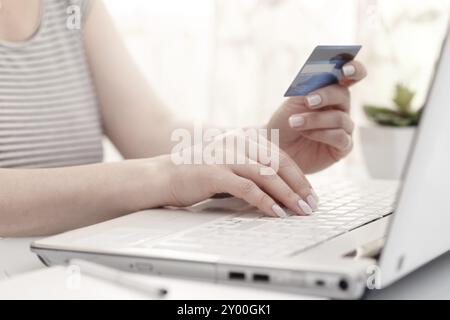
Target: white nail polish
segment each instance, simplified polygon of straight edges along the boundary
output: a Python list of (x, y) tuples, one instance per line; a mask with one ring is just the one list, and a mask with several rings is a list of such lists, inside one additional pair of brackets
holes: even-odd
[(313, 211), (319, 210), (318, 209), (318, 204), (314, 196), (312, 195), (311, 195), (307, 197), (307, 202)]
[(320, 95), (318, 94), (315, 94), (311, 95), (306, 97), (306, 98), (308, 102), (308, 105), (311, 107), (317, 106), (321, 104), (322, 103), (322, 99)]
[(349, 65), (345, 65), (342, 69), (344, 75), (348, 77), (353, 76), (356, 72), (356, 70), (354, 66), (350, 64)]
[(279, 217), (281, 218), (285, 218), (287, 217), (287, 213), (278, 205), (273, 205), (272, 209), (275, 214)]
[(310, 190), (311, 192), (311, 194), (315, 199), (318, 204), (320, 201), (319, 197), (315, 191), (315, 190), (311, 188)]
[(312, 209), (311, 208), (305, 201), (301, 200), (299, 200), (298, 204), (301, 210), (302, 210), (304, 214), (308, 215), (312, 215), (313, 213)]
[(305, 120), (303, 116), (295, 115), (291, 117), (290, 116), (289, 122), (291, 127), (293, 128), (297, 128), (301, 127), (305, 124)]

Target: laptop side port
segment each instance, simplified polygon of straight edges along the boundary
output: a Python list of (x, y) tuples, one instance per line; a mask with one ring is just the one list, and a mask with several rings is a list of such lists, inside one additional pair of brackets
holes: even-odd
[(241, 272), (236, 272), (233, 271), (229, 272), (228, 276), (230, 280), (238, 280), (245, 281), (246, 277), (245, 273)]
[(316, 288), (317, 287), (324, 287), (326, 286), (326, 282), (323, 280), (319, 279), (315, 281)]
[(349, 284), (347, 280), (345, 279), (341, 279), (338, 284), (339, 288), (343, 291), (347, 291), (349, 288)]
[(266, 282), (270, 282), (270, 278), (269, 275), (265, 274), (253, 274), (253, 281), (256, 282), (261, 282), (259, 283)]

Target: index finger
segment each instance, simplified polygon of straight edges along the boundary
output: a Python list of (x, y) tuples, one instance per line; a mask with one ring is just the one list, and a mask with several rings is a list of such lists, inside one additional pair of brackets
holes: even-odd
[(362, 63), (358, 61), (351, 61), (343, 66), (342, 68), (342, 72), (344, 77), (340, 80), (340, 84), (344, 86), (349, 86), (363, 79), (367, 76), (367, 72), (366, 69)]

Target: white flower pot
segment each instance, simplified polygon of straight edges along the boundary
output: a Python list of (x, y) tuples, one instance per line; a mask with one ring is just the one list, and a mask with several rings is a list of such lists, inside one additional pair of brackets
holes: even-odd
[(368, 171), (371, 176), (376, 179), (400, 179), (409, 154), (416, 128), (414, 127), (408, 127), (402, 128), (377, 126), (368, 126), (360, 127), (360, 134), (363, 154)]

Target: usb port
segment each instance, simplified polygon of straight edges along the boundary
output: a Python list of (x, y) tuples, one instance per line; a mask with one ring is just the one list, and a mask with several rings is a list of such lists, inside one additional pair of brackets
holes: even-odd
[(325, 281), (321, 280), (316, 280), (315, 284), (316, 284), (317, 287), (324, 287), (326, 285)]
[(244, 273), (240, 272), (229, 272), (229, 279), (232, 280), (245, 280), (246, 277)]
[(269, 282), (270, 280), (270, 279), (269, 275), (263, 274), (254, 274), (253, 277), (253, 281), (258, 282)]

